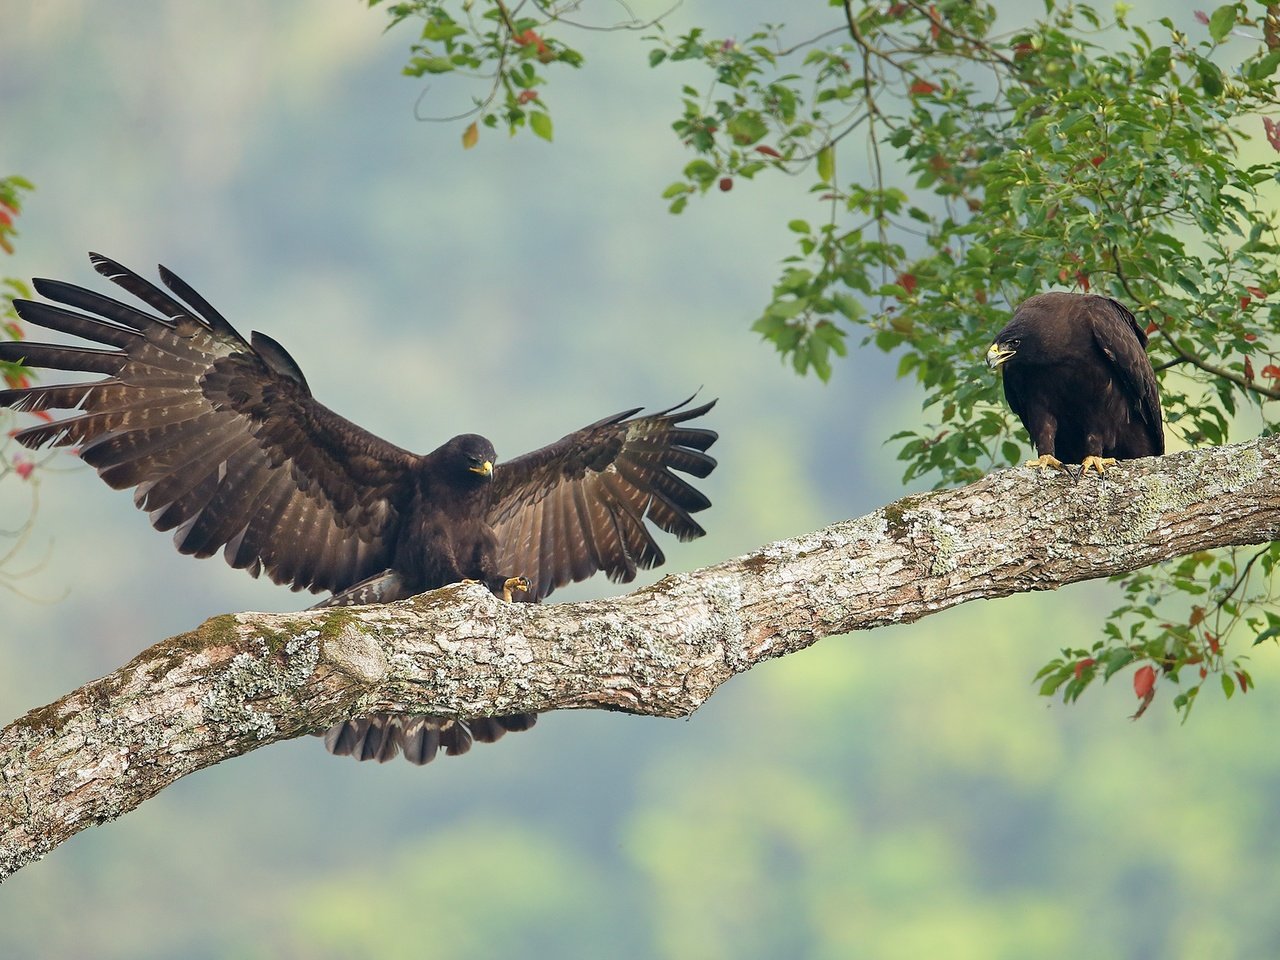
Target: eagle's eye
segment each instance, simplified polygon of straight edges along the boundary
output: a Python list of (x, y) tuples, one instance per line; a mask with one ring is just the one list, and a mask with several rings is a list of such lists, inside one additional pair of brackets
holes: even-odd
[(1020, 344), (1020, 339), (1014, 338), (1005, 341), (1007, 346), (1013, 348), (1017, 348)]

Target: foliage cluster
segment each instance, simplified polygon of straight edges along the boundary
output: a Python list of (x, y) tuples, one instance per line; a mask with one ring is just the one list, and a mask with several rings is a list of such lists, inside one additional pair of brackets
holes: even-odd
[[(801, 372), (829, 378), (851, 335), (897, 358), (897, 372), (924, 387), (925, 426), (895, 435), (907, 482), (964, 483), (1025, 457), (1025, 438), (980, 362), (986, 345), (1018, 300), (1056, 284), (1114, 296), (1131, 307), (1150, 334), (1169, 434), (1188, 446), (1225, 443), (1232, 425), (1249, 416), (1271, 432), (1280, 391), (1280, 253), (1273, 210), (1280, 128), (1273, 120), (1280, 55), (1280, 5), (1234, 2), (1181, 26), (1168, 17), (1140, 25), (1121, 2), (1105, 15), (1089, 4), (1043, 0), (1043, 13), (1008, 29), (992, 3), (967, 0), (829, 1), (830, 28), (798, 40), (786, 40), (783, 25), (767, 25), (740, 40), (695, 28), (677, 37), (633, 17), (616, 27), (646, 27), (649, 64), (705, 68), (705, 81), (685, 83), (674, 131), (694, 155), (663, 194), (676, 214), (700, 194), (729, 194), (737, 181), (783, 172), (807, 184), (818, 213), (802, 208), (787, 224), (796, 244), (753, 327)], [(1193, 558), (1123, 579), (1124, 598), (1096, 645), (1068, 648), (1042, 672), (1042, 690), (1073, 700), (1096, 678), (1136, 664), (1135, 689), (1145, 706), (1159, 674), (1185, 683), (1174, 703), (1185, 712), (1211, 673), (1229, 694), (1252, 685), (1240, 654), (1227, 652), (1227, 638), (1276, 639), (1280, 624), (1271, 604), (1271, 576), (1280, 554), (1274, 546)], [(422, 25), (404, 72), (416, 77), (451, 74), (482, 78), (487, 90), (475, 99), (462, 145), (474, 147), (481, 126), (553, 136), (543, 90), (552, 64), (582, 65), (583, 54), (554, 35), (575, 26), (580, 3), (528, 0), (368, 0), (387, 9), (392, 26), (412, 20)]]

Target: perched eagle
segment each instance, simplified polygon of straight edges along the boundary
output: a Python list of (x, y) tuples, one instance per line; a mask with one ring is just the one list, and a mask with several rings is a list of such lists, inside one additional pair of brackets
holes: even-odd
[[(173, 530), (178, 551), (205, 558), (220, 550), (229, 564), (299, 589), (333, 592), (323, 605), (394, 601), (465, 579), (481, 581), (496, 593), (536, 603), (558, 587), (601, 571), (623, 583), (665, 560), (645, 520), (684, 541), (705, 533), (691, 515), (711, 505), (706, 497), (673, 471), (705, 479), (717, 463), (707, 452), (718, 434), (685, 425), (710, 410), (715, 401), (637, 416), (638, 408), (604, 418), (540, 449), (498, 465), (491, 442), (473, 433), (455, 437), (427, 455), (417, 455), (376, 437), (315, 401), (297, 364), (277, 341), (255, 331), (248, 342), (191, 287), (162, 266), (159, 274), (173, 296), (106, 257), (90, 255), (96, 270), (152, 308), (152, 313), (69, 283), (35, 279), (35, 290), (57, 304), (18, 300), (14, 306), (28, 323), (92, 341), (93, 347), (13, 341), (0, 342), (0, 358), (40, 367), (105, 375), (101, 380), (0, 391), (0, 406), (26, 411), (75, 410), (77, 415), (24, 429), (15, 435), (26, 447), (79, 446), (79, 455), (115, 489), (135, 488), (134, 502), (160, 531)], [(465, 720), (385, 713), (336, 725), (325, 736), (332, 752), (385, 761), (402, 751), (414, 763), (428, 763), (441, 748), (451, 755), (533, 725), (535, 714)]]
[(1040, 457), (1029, 464), (1065, 470), (1064, 462), (1081, 463), (1083, 472), (1113, 464), (1118, 460), (1164, 454), (1164, 441), (1160, 400), (1154, 372), (1146, 353), (1147, 336), (1130, 311), (1116, 300), (1094, 295), (1051, 292), (1034, 296), (1023, 302), (986, 352), (987, 366), (1002, 371), (1006, 400), (1028, 431)]

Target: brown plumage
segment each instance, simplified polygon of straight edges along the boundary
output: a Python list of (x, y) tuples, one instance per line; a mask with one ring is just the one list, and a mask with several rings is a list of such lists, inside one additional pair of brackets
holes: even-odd
[(1115, 300), (1099, 296), (1052, 292), (1031, 297), (1022, 303), (986, 353), (988, 366), (1002, 370), (1006, 400), (1026, 427), (1040, 457), (1032, 464), (1061, 468), (1064, 462), (1078, 463), (1102, 473), (1103, 466), (1118, 460), (1164, 454), (1164, 441), (1159, 394), (1154, 372), (1146, 353), (1147, 336), (1130, 311)]
[[(94, 348), (14, 341), (0, 342), (0, 358), (46, 368), (106, 375), (99, 380), (0, 391), (0, 406), (27, 411), (74, 410), (74, 416), (22, 430), (15, 437), (27, 447), (74, 446), (114, 489), (135, 488), (134, 500), (158, 530), (172, 530), (178, 551), (204, 558), (221, 551), (229, 564), (299, 589), (334, 593), (323, 605), (390, 602), (465, 579), (480, 580), (496, 593), (516, 587), (515, 599), (538, 602), (558, 587), (600, 572), (623, 583), (665, 559), (647, 523), (687, 541), (705, 533), (691, 515), (711, 504), (676, 471), (704, 479), (716, 464), (706, 452), (718, 436), (711, 430), (685, 426), (715, 404), (682, 405), (639, 417), (639, 407), (595, 422), (541, 449), (499, 465), (488, 439), (464, 433), (422, 457), (384, 441), (316, 402), (296, 361), (275, 341), (256, 331), (248, 342), (194, 290), (162, 266), (159, 275), (174, 296), (105, 257), (90, 255), (95, 269), (158, 312), (139, 310), (98, 293), (59, 281), (35, 280), (35, 290), (54, 303), (15, 300), (15, 308), (28, 323), (92, 341)], [(387, 761), (401, 751), (413, 762), (426, 763), (441, 749), (453, 755), (534, 724), (533, 714), (464, 720), (384, 714), (336, 725), (325, 737), (331, 751)]]

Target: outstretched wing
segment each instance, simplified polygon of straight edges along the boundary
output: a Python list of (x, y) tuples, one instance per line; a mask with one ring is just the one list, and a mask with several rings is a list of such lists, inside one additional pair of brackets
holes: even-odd
[(583, 428), (550, 445), (495, 467), (488, 518), (498, 538), (498, 572), (511, 576), (523, 576), (531, 582), (529, 592), (517, 595), (521, 600), (538, 601), (560, 586), (585, 579), (601, 569), (613, 580), (627, 582), (634, 578), (638, 569), (655, 567), (665, 560), (645, 520), (685, 542), (706, 532), (690, 515), (711, 505), (709, 500), (675, 471), (705, 479), (717, 462), (705, 452), (718, 438), (712, 430), (683, 426), (711, 410), (715, 401), (691, 408), (686, 403), (642, 417), (636, 407)]
[(1146, 353), (1147, 335), (1132, 313), (1120, 302), (1110, 298), (1092, 297), (1088, 305), (1088, 318), (1095, 342), (1111, 363), (1158, 454), (1164, 453), (1162, 418), (1158, 388), (1153, 368)]
[(183, 281), (161, 266), (160, 277), (179, 300), (123, 267), (95, 254), (90, 256), (95, 269), (159, 313), (145, 312), (84, 288), (49, 280), (34, 280), (36, 290), (57, 304), (15, 300), (17, 310), (28, 323), (82, 338), (101, 346), (71, 346), (17, 341), (0, 343), (0, 359), (23, 361), (32, 366), (105, 375), (101, 380), (0, 391), (0, 406), (29, 411), (74, 410), (79, 414), (20, 431), (15, 437), (27, 447), (79, 445), (79, 455), (115, 489), (135, 487), (135, 501), (158, 530), (172, 530), (179, 551), (205, 558), (222, 548), (228, 563), (300, 589), (341, 590), (389, 566), (401, 512), (396, 505), (417, 457), (366, 432), (315, 401), (298, 366), (277, 342), (256, 332), (247, 343), (225, 319)]

